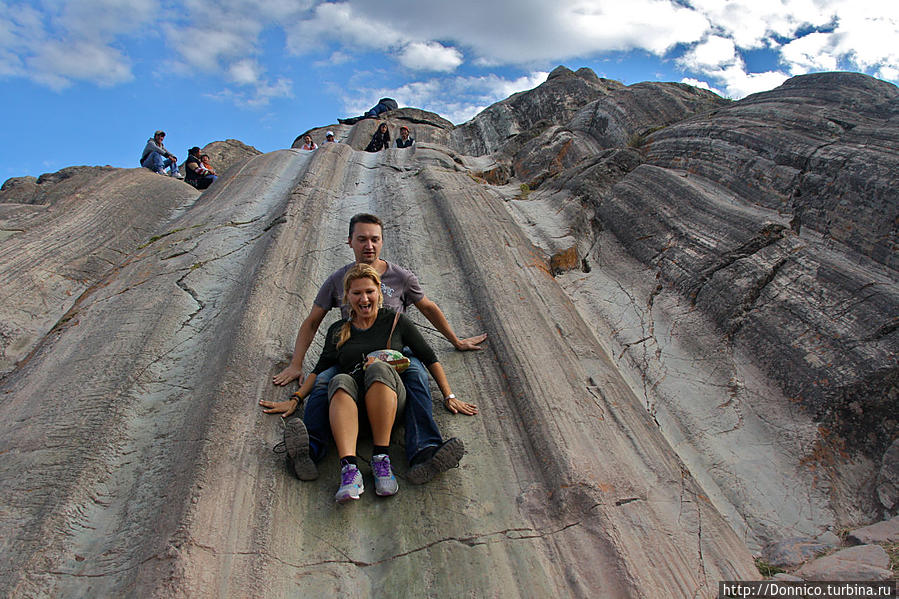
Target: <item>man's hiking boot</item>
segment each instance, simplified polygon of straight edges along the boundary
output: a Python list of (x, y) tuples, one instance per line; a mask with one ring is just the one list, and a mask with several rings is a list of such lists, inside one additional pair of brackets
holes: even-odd
[(301, 418), (294, 418), (287, 421), (284, 431), (284, 442), (287, 453), (293, 464), (296, 475), (300, 480), (308, 481), (317, 479), (319, 475), (316, 464), (311, 458), (308, 432)]
[(364, 491), (363, 479), (361, 473), (355, 464), (345, 464), (341, 470), (341, 485), (335, 496), (335, 500), (339, 503), (344, 503), (350, 500), (358, 500)]
[(391, 496), (397, 493), (398, 489), (398, 483), (396, 478), (392, 471), (389, 457), (385, 454), (372, 456), (371, 464), (375, 480), (375, 488), (377, 496)]
[(172, 171), (171, 176), (177, 179), (184, 179), (184, 175), (183, 175), (178, 171), (177, 170), (173, 172)]
[(431, 480), (434, 476), (458, 465), (464, 453), (464, 445), (461, 439), (455, 437), (446, 441), (441, 445), (428, 457), (427, 456), (413, 464), (408, 473), (407, 478), (412, 484), (422, 484)]

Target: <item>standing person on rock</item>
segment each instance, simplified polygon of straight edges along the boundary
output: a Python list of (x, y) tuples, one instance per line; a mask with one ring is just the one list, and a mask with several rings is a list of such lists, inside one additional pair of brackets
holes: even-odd
[(140, 161), (140, 165), (153, 171), (160, 174), (164, 174), (164, 170), (167, 166), (170, 171), (170, 176), (181, 179), (183, 177), (178, 170), (177, 165), (177, 158), (164, 147), (163, 141), (165, 137), (165, 132), (161, 130), (157, 130), (152, 138), (149, 139), (142, 153)]
[[(383, 243), (382, 224), (379, 218), (370, 214), (357, 214), (350, 220), (348, 243), (354, 253), (355, 261), (332, 273), (320, 288), (311, 311), (300, 327), (290, 365), (273, 378), (274, 384), (283, 386), (298, 378), (303, 383), (302, 366), (306, 354), (324, 317), (331, 308), (340, 307), (346, 318), (348, 309), (343, 305), (343, 278), (355, 264), (368, 264), (374, 267), (380, 278), (385, 306), (401, 313), (413, 304), (459, 351), (480, 350), (479, 344), (486, 340), (486, 333), (464, 339), (457, 338), (438, 305), (425, 296), (413, 272), (379, 258)], [(406, 452), (410, 465), (408, 480), (414, 484), (424, 483), (443, 471), (456, 466), (464, 453), (464, 445), (460, 439), (454, 438), (444, 441), (434, 420), (427, 372), (419, 359), (404, 347), (404, 352), (410, 359), (410, 367), (400, 376), (408, 394), (404, 416)], [(267, 413), (280, 413), (285, 418), (293, 414), (305, 396), (306, 402), (303, 418), (290, 419), (285, 427), (284, 444), (300, 480), (314, 480), (318, 475), (316, 463), (324, 457), (331, 436), (328, 418), (327, 385), (338, 369), (333, 368), (319, 373), (310, 394), (280, 402), (259, 401)], [(463, 401), (450, 394), (443, 399), (446, 409), (455, 414), (475, 415), (478, 407)]]

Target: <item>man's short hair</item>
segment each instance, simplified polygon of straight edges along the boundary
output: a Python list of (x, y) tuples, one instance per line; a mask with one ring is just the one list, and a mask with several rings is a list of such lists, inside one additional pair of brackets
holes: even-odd
[(348, 238), (352, 237), (355, 225), (358, 223), (376, 224), (383, 230), (383, 225), (381, 220), (377, 216), (366, 213), (360, 213), (353, 216), (350, 220)]

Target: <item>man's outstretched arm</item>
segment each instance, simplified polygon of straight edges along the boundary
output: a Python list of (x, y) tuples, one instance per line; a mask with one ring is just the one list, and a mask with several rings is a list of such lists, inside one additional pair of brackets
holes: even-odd
[(327, 311), (314, 303), (312, 309), (307, 317), (302, 323), (296, 339), (293, 356), (290, 364), (282, 371), (273, 377), (273, 384), (284, 386), (297, 378), (302, 384), (302, 365), (307, 351), (312, 342), (319, 327), (327, 312)]
[(437, 330), (459, 351), (481, 350), (480, 344), (486, 340), (487, 334), (485, 333), (472, 337), (460, 340), (453, 331), (448, 322), (444, 314), (437, 304), (425, 296), (414, 304), (430, 323), (432, 323)]

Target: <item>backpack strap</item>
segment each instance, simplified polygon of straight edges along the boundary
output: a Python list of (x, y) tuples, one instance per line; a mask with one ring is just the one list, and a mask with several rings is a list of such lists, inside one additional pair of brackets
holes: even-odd
[(388, 339), (386, 348), (391, 349), (392, 336), (400, 316), (400, 312), (396, 312), (396, 314), (390, 332)]

